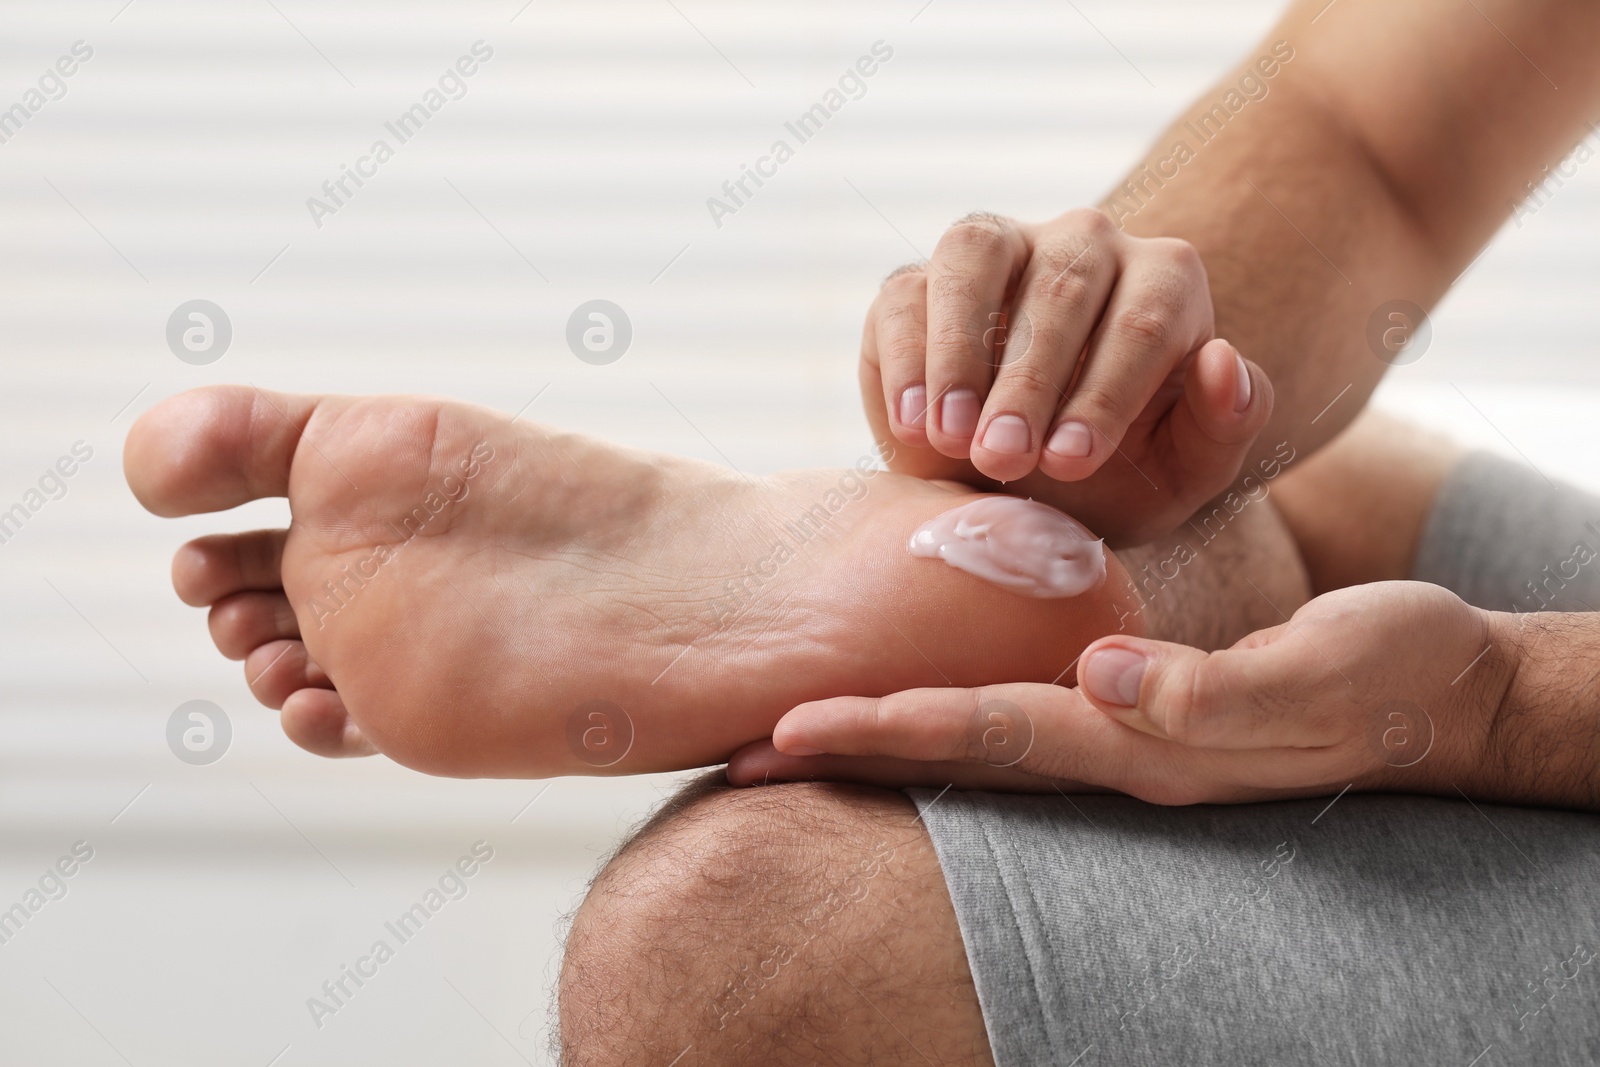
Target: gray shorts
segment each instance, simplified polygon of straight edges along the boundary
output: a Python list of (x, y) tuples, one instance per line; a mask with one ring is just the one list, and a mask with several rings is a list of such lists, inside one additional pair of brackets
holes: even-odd
[[(1600, 816), (1422, 797), (1348, 794), (1339, 799), (1166, 809), (1119, 797), (1037, 797), (911, 790), (936, 846), (956, 910), (996, 1061), (1000, 1066), (1092, 1064), (1391, 1064), (1481, 1067), (1513, 1063), (1600, 1064)], [(1491, 610), (1584, 610), (1600, 601), (1600, 565), (1565, 567), (1579, 543), (1600, 552), (1600, 500), (1493, 457), (1474, 455), (1449, 475), (1425, 531), (1414, 573)]]

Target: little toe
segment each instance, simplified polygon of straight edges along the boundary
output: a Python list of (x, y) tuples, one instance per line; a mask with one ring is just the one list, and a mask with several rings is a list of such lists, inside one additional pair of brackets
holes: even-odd
[(124, 473), (137, 500), (153, 514), (169, 517), (225, 510), (254, 499), (287, 495), (290, 467), (303, 433), (321, 399), (317, 397), (272, 393), (251, 386), (229, 385), (198, 388), (166, 399), (143, 414), (129, 432), (123, 455)]
[(285, 735), (298, 746), (316, 755), (331, 758), (344, 758), (373, 755), (378, 751), (349, 716), (338, 693), (330, 689), (306, 688), (291, 694), (283, 704), (279, 718)]
[(208, 624), (214, 644), (226, 658), (242, 661), (254, 650), (270, 642), (300, 637), (299, 625), (288, 599), (282, 592), (264, 592), (248, 591), (229, 595), (216, 602), (208, 615)]
[(277, 640), (263, 645), (251, 652), (245, 659), (246, 682), (259, 703), (273, 709), (281, 709), (290, 695), (304, 688), (333, 689), (332, 683), (325, 672), (311, 659), (303, 643), (296, 640)]

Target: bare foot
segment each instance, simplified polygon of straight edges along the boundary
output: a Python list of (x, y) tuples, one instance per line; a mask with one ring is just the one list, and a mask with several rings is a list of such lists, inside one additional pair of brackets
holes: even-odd
[(799, 703), (843, 693), (877, 695), (915, 687), (1057, 679), (1093, 638), (1141, 622), (1118, 561), (1099, 590), (1063, 601), (1022, 598), (906, 551), (909, 533), (921, 523), (977, 494), (887, 473), (821, 470), (750, 479), (697, 462), (630, 451), (472, 406), (430, 399), (290, 396), (232, 385), (195, 390), (164, 401), (142, 417), (129, 435), (124, 460), (128, 482), (145, 507), (164, 517), (218, 511), (266, 496), (290, 498), (290, 529), (201, 538), (178, 550), (173, 583), (184, 602), (209, 607), (212, 636), (223, 653), (244, 660), (251, 688), (299, 745), (323, 755), (385, 754), (420, 771), (459, 776), (541, 776), (580, 773), (633, 773), (717, 763), (743, 744), (768, 736), (778, 717)]

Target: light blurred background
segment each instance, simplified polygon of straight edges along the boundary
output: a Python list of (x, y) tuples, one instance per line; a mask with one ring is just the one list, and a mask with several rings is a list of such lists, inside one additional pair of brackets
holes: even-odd
[[(289, 745), (166, 582), (172, 549), (201, 532), (282, 524), (282, 501), (192, 521), (160, 521), (138, 510), (120, 478), (120, 441), (134, 416), (164, 396), (205, 382), (242, 381), (283, 389), (447, 393), (528, 415), (627, 443), (762, 470), (853, 462), (868, 446), (853, 374), (861, 316), (886, 271), (928, 252), (947, 223), (977, 207), (1037, 219), (1095, 200), (1177, 109), (1251, 46), (1276, 15), (1276, 2), (843, 0), (787, 5), (719, 0), (390, 2), (39, 0), (0, 11), (0, 108), (15, 102), (80, 39), (94, 55), (0, 150), (0, 510), (15, 503), (80, 440), (94, 455), (0, 550), (0, 909), (10, 908), (79, 840), (95, 855), (0, 951), (0, 1065), (548, 1063), (547, 1011), (561, 925), (601, 855), (674, 783), (671, 777), (541, 783), (431, 780), (382, 761), (322, 762)], [(1482, 258), (1435, 317), (1432, 349), (1391, 376), (1380, 402), (1571, 479), (1596, 483), (1595, 237), (1600, 234), (1600, 162), (1592, 163)], [(335, 1016), (316, 1026), (306, 1003), (480, 839), (495, 858)], [(880, 39), (894, 55), (838, 115), (719, 229), (705, 204)], [(493, 59), (335, 215), (315, 226), (305, 202), (356, 158), (480, 39)], [(580, 362), (564, 342), (568, 315), (598, 297), (625, 309), (635, 336), (623, 359), (602, 367)], [(182, 363), (165, 343), (167, 317), (191, 299), (213, 300), (232, 320), (232, 346), (211, 365)], [(233, 731), (225, 756), (204, 767), (179, 761), (165, 739), (173, 709), (196, 698), (222, 707)]]

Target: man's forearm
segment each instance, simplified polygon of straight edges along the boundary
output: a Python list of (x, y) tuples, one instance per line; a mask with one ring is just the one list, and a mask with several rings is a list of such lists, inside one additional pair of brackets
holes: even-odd
[[(1200, 249), (1210, 275), (1218, 331), (1266, 369), (1274, 381), (1278, 406), (1256, 452), (1286, 438), (1307, 455), (1350, 421), (1387, 368), (1368, 341), (1369, 322), (1383, 305), (1401, 300), (1429, 308), (1474, 258), (1545, 167), (1563, 158), (1593, 118), (1600, 95), (1600, 5), (1573, 0), (1455, 2), (1451, 0), (1340, 0), (1299, 2), (1239, 66), (1174, 123), (1101, 207), (1131, 234), (1182, 237)], [(1380, 332), (1402, 323), (1380, 315)]]
[(1515, 668), (1490, 730), (1488, 764), (1472, 787), (1462, 783), (1475, 797), (1600, 811), (1600, 615), (1563, 613), (1509, 614), (1492, 613), (1494, 655), (1506, 659)]

